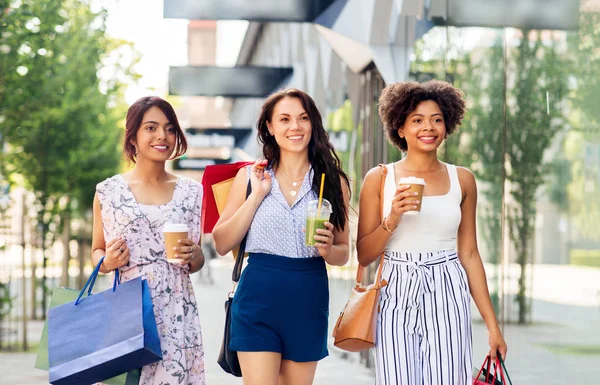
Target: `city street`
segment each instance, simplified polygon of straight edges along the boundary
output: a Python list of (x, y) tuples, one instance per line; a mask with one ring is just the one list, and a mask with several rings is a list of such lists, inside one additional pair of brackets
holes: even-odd
[[(240, 385), (243, 381), (224, 372), (216, 362), (220, 347), (224, 320), (223, 306), (227, 293), (231, 286), (231, 265), (221, 259), (212, 270), (214, 285), (199, 283), (200, 279), (205, 277), (194, 275), (195, 290), (200, 310), (205, 353), (206, 376), (208, 385)], [(315, 385), (335, 385), (339, 384), (356, 385), (367, 385), (373, 383), (372, 375), (369, 370), (353, 362), (342, 359), (338, 351), (330, 347), (330, 356), (320, 362), (316, 376)], [(0, 385), (44, 385), (48, 384), (46, 372), (34, 368), (35, 353), (11, 353), (1, 352), (0, 357)], [(31, 342), (38, 340), (41, 333), (42, 324), (37, 322), (30, 324)], [(106, 280), (99, 281), (95, 287), (99, 288), (106, 284)]]
[[(507, 365), (513, 384), (574, 385), (600, 385), (600, 367), (598, 363), (598, 352), (594, 353), (600, 344), (597, 328), (600, 318), (600, 312), (596, 308), (559, 305), (536, 301), (534, 305), (534, 318), (540, 321), (528, 326), (506, 325), (505, 335), (509, 348)], [(231, 385), (242, 384), (241, 380), (223, 372), (216, 362), (221, 340), (224, 314), (223, 303), (230, 286), (231, 261), (224, 257), (212, 263), (211, 271), (214, 284), (209, 283), (206, 275), (193, 275), (196, 293), (200, 309), (205, 350), (207, 385)], [(374, 383), (373, 373), (358, 362), (357, 355), (351, 355), (350, 359), (342, 359), (340, 350), (330, 347), (330, 356), (319, 364), (314, 385), (370, 385)], [(0, 385), (38, 385), (47, 384), (47, 373), (33, 368), (35, 353), (0, 353)], [(474, 308), (474, 366), (480, 365), (484, 358), (487, 344), (487, 336), (485, 328)], [(31, 342), (35, 341), (41, 332), (41, 322), (30, 323)], [(331, 304), (332, 322), (339, 312), (340, 300)], [(562, 317), (563, 323), (550, 322)], [(332, 294), (337, 288), (332, 284)], [(106, 285), (105, 280), (97, 285)]]

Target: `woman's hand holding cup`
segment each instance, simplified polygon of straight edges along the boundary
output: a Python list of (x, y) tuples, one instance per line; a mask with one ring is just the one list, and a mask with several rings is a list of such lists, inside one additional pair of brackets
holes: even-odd
[(386, 219), (387, 225), (393, 232), (400, 222), (402, 215), (408, 212), (415, 212), (420, 206), (422, 195), (417, 192), (410, 190), (411, 185), (398, 185), (392, 202), (391, 212)]
[[(168, 262), (175, 263), (185, 263), (184, 259), (186, 256), (189, 260), (189, 251), (194, 251), (187, 248), (192, 246), (194, 242), (189, 239), (189, 228), (187, 224), (183, 223), (166, 223), (163, 228), (163, 234), (165, 243), (166, 257)], [(181, 242), (185, 240), (185, 244)]]
[(130, 251), (124, 239), (119, 238), (115, 238), (107, 242), (103, 264), (108, 270), (112, 271), (127, 265), (129, 263), (130, 255)]
[(317, 249), (320, 255), (324, 258), (328, 258), (331, 252), (334, 240), (334, 233), (333, 235), (334, 225), (328, 221), (324, 223), (325, 229), (319, 228), (315, 229), (316, 234), (314, 237), (315, 241), (316, 241), (314, 245)]
[(177, 243), (178, 245), (173, 247), (172, 249), (174, 253), (174, 259), (178, 261), (178, 263), (183, 264), (190, 264), (195, 257), (202, 252), (199, 245), (188, 238), (184, 238), (182, 239), (178, 239)]

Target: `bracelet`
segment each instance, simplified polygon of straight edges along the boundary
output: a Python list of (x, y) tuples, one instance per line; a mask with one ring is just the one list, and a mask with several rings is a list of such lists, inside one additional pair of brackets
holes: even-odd
[(393, 233), (394, 231), (395, 230), (390, 229), (387, 223), (387, 217), (385, 217), (382, 222), (381, 225), (383, 229), (390, 233)]

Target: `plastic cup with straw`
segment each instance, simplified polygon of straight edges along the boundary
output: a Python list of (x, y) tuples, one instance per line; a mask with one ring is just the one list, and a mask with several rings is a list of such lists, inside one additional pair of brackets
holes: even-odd
[(317, 242), (314, 238), (317, 234), (316, 229), (326, 229), (325, 222), (328, 222), (332, 213), (332, 207), (330, 202), (323, 198), (323, 194), (325, 178), (325, 174), (323, 173), (321, 179), (319, 196), (318, 200), (309, 201), (307, 207), (306, 230), (306, 246), (314, 246)]

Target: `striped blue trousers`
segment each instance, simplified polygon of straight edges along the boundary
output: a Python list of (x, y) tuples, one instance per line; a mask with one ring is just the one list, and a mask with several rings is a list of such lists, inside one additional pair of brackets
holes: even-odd
[(382, 288), (380, 301), (375, 352), (376, 362), (376, 385), (472, 385), (472, 335), (470, 302), (471, 298), (465, 270), (460, 263), (455, 250), (444, 250), (431, 253), (411, 253), (387, 252), (382, 274), (388, 285)]

